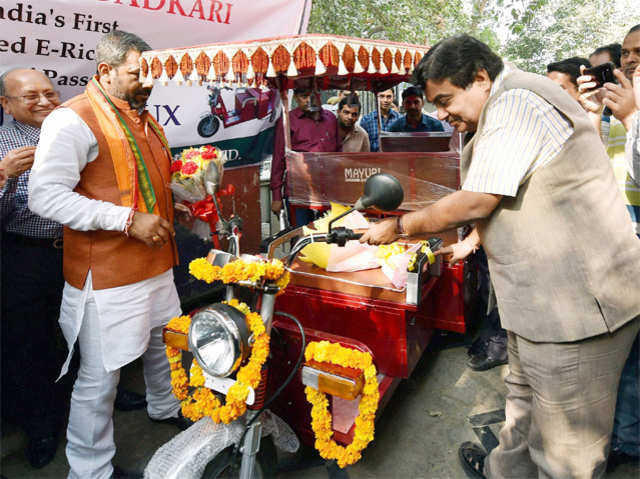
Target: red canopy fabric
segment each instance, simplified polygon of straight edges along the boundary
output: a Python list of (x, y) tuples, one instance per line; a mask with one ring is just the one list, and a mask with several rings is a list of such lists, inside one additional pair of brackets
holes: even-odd
[(299, 86), (323, 89), (383, 90), (403, 81), (408, 81), (415, 66), (429, 49), (425, 46), (377, 40), (362, 39), (331, 35), (308, 34), (242, 42), (218, 43), (188, 47), (148, 51), (143, 53), (141, 60), (141, 80), (148, 85), (157, 80), (165, 84), (171, 81), (181, 84), (209, 82), (232, 86), (265, 86), (282, 89)]

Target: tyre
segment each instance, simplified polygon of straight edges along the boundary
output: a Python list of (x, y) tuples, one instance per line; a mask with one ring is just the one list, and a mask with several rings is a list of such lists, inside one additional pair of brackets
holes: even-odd
[[(234, 479), (239, 478), (241, 455), (234, 456), (233, 451), (234, 446), (230, 446), (222, 451), (211, 461), (207, 465), (202, 475), (202, 479)], [(254, 470), (254, 477), (261, 479), (273, 478), (276, 474), (277, 460), (277, 455), (275, 447), (270, 436), (261, 438), (260, 449), (257, 454)]]
[(218, 117), (214, 115), (210, 114), (202, 118), (199, 122), (197, 128), (198, 134), (203, 137), (207, 138), (215, 135), (218, 130), (220, 126), (220, 121)]

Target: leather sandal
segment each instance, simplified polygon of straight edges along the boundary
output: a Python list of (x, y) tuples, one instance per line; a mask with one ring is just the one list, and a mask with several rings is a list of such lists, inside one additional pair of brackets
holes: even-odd
[(465, 442), (459, 447), (458, 452), (459, 458), (463, 468), (468, 476), (468, 477), (476, 479), (485, 479), (485, 476), (483, 472), (485, 459), (487, 454), (480, 446), (472, 442)]

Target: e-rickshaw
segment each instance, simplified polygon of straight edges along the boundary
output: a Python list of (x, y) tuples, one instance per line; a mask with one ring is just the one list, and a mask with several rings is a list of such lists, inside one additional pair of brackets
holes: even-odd
[[(240, 477), (273, 474), (271, 451), (260, 438), (269, 432), (277, 445), (293, 449), (298, 437), (304, 444), (320, 446), (322, 456), (334, 458), (341, 451), (340, 467), (361, 457), (342, 445), (370, 442), (373, 432), (363, 441), (357, 427), (362, 428), (362, 399), (371, 383), (377, 386), (375, 417), (380, 415), (400, 381), (410, 376), (436, 329), (465, 333), (470, 304), (464, 265), (448, 265), (431, 252), (458, 239), (456, 230), (425, 241), (427, 253), (418, 255), (405, 287), (395, 287), (379, 269), (349, 272), (329, 272), (295, 258), (297, 252), (310, 242), (323, 241), (341, 244), (358, 237), (357, 232), (329, 226), (326, 234), (305, 234), (301, 228), (288, 229), (262, 242), (262, 261), (273, 259), (280, 246), (296, 242), (285, 261), (289, 282), (285, 290), (264, 277), (251, 281), (242, 278), (227, 282), (226, 301), (238, 298), (247, 302), (252, 310), (259, 311), (270, 338), (269, 358), (261, 368), (261, 379), (246, 398), (249, 410), (231, 424), (217, 424), (205, 417), (159, 450), (147, 467), (146, 477), (217, 477), (236, 468)], [(292, 151), (288, 120), (288, 90), (295, 88), (383, 91), (410, 79), (411, 73), (428, 48), (416, 45), (324, 35), (306, 35), (271, 39), (145, 52), (141, 60), (141, 76), (144, 81), (210, 82), (221, 88), (277, 88), (282, 99), (289, 206), (327, 210), (331, 201), (365, 208), (369, 217), (395, 215), (426, 206), (459, 187), (460, 136), (457, 132), (392, 134), (380, 132), (381, 153), (302, 153)], [(189, 332), (166, 329), (165, 342), (174, 348), (191, 351), (200, 363), (208, 361), (199, 349), (207, 346), (196, 337), (203, 325), (236, 323), (225, 334), (237, 333), (237, 322), (222, 306), (212, 305), (193, 315)], [(234, 336), (229, 349), (235, 367), (213, 375), (210, 368), (202, 366), (208, 387), (223, 394), (233, 385), (237, 369), (246, 359), (240, 353), (252, 340)], [(374, 382), (365, 368), (327, 356), (308, 354), (302, 363), (306, 343), (339, 355), (363, 354), (375, 372)], [(207, 261), (222, 269), (240, 257), (235, 228), (221, 228), (235, 246), (235, 256), (213, 249)], [(310, 401), (309, 388), (325, 395), (325, 416)], [(329, 425), (328, 437), (320, 437), (321, 421)], [(407, 238), (407, 244), (428, 238)], [(392, 186), (379, 178), (393, 177)], [(268, 405), (269, 411), (257, 419)]]

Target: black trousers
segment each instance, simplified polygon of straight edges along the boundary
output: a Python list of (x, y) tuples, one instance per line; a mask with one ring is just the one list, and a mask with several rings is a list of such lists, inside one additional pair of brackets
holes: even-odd
[(507, 332), (501, 327), (499, 312), (494, 300), (494, 306), (489, 310), (490, 298), (491, 290), (488, 263), (486, 254), (481, 246), (474, 255), (474, 260), (476, 262), (478, 273), (478, 292), (480, 296), (481, 310), (481, 316), (483, 319), (478, 330), (478, 337), (483, 341), (490, 338), (499, 339), (506, 349)]
[(36, 437), (53, 433), (62, 425), (65, 403), (68, 403), (68, 386), (65, 382), (55, 383), (66, 354), (66, 347), (59, 328), (58, 319), (64, 282), (62, 272), (62, 249), (41, 245), (26, 244), (18, 238), (4, 234), (1, 240), (2, 245), (1, 325), (2, 417), (23, 426), (30, 437)]

